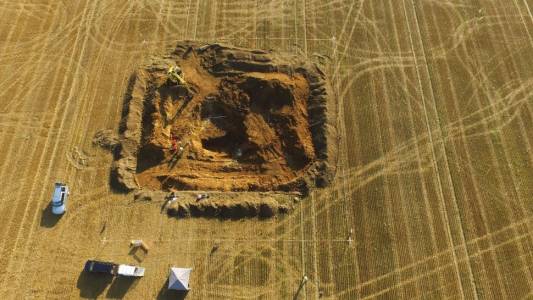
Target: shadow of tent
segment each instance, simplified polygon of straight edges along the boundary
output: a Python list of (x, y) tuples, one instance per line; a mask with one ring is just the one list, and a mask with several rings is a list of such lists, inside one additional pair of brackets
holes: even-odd
[(42, 212), (40, 224), (41, 228), (42, 227), (50, 228), (56, 225), (58, 222), (63, 216), (63, 214), (61, 215), (56, 215), (52, 213), (52, 206), (50, 201), (47, 206)]
[(119, 276), (115, 278), (115, 279), (112, 283), (107, 292), (106, 295), (107, 298), (123, 298), (130, 288), (135, 285), (138, 281), (139, 278), (131, 277), (123, 277)]
[(179, 299), (177, 300), (184, 299), (185, 299), (188, 293), (188, 291), (184, 291), (170, 290), (168, 288), (168, 279), (167, 279), (160, 290), (158, 294), (156, 299), (159, 300), (164, 300), (169, 299), (167, 300), (173, 299), (171, 300)]
[(96, 298), (101, 295), (106, 288), (113, 280), (113, 276), (106, 274), (99, 274), (82, 271), (79, 276), (77, 282), (77, 287), (80, 291), (80, 297), (85, 298)]

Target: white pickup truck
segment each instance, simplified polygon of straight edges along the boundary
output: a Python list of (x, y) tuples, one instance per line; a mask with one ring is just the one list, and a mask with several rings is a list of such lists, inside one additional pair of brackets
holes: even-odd
[(127, 276), (138, 277), (142, 277), (144, 276), (145, 268), (141, 267), (126, 265), (119, 265), (118, 268), (118, 275)]

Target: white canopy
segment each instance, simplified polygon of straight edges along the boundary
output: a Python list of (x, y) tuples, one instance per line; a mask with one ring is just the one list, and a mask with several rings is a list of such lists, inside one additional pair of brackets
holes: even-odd
[(170, 270), (170, 274), (169, 278), (168, 289), (178, 290), (182, 291), (186, 291), (189, 290), (189, 279), (192, 268), (178, 268), (172, 267)]

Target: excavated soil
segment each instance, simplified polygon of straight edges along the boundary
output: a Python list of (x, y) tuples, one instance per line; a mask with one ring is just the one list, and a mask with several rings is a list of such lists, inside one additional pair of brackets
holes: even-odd
[[(330, 90), (324, 75), (316, 65), (302, 61), (297, 58), (260, 50), (250, 50), (211, 44), (201, 46), (190, 43), (182, 43), (168, 56), (154, 59), (151, 64), (137, 71), (132, 77), (126, 94), (125, 119), (121, 127), (121, 150), (115, 169), (116, 181), (126, 189), (174, 190), (251, 191), (278, 191), (307, 193), (310, 187), (326, 185), (333, 171), (332, 163), (334, 156), (333, 128), (329, 125), (335, 111), (329, 100)], [(180, 67), (187, 85), (180, 85), (169, 80), (167, 70), (172, 64)]]

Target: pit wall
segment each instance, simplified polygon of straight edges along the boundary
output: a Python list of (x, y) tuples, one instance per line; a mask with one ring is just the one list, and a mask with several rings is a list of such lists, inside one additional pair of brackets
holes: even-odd
[[(201, 52), (210, 52), (203, 61), (205, 67), (214, 75), (230, 75), (242, 72), (280, 72), (289, 75), (300, 72), (307, 80), (310, 87), (310, 95), (308, 99), (308, 115), (314, 148), (318, 159), (308, 171), (308, 176), (286, 187), (287, 191), (297, 186), (305, 196), (311, 188), (327, 186), (331, 181), (336, 171), (337, 151), (337, 133), (335, 127), (337, 112), (337, 106), (331, 88), (324, 73), (313, 63), (303, 62), (298, 58), (283, 59), (269, 51), (257, 50), (248, 50), (214, 44), (210, 44), (199, 47), (193, 44), (184, 45), (179, 44), (172, 55), (163, 58), (167, 61), (178, 60), (193, 51)], [(125, 100), (125, 105), (124, 109), (127, 113), (122, 125), (120, 139), (121, 143), (118, 158), (114, 161), (112, 169), (112, 180), (118, 189), (128, 192), (141, 189), (136, 179), (137, 161), (137, 156), (142, 137), (143, 116), (145, 96), (150, 94), (151, 78), (150, 72), (154, 70), (161, 71), (164, 67), (160, 61), (140, 69), (132, 77)], [(217, 204), (197, 204), (193, 203), (175, 208), (176, 215), (190, 216), (203, 212), (208, 214), (223, 215), (222, 211), (233, 210)], [(237, 205), (236, 211), (249, 211), (243, 215), (260, 215), (262, 203), (251, 205), (245, 205), (246, 209)], [(284, 212), (290, 210), (289, 206), (285, 208), (277, 203), (271, 210), (275, 212)]]

